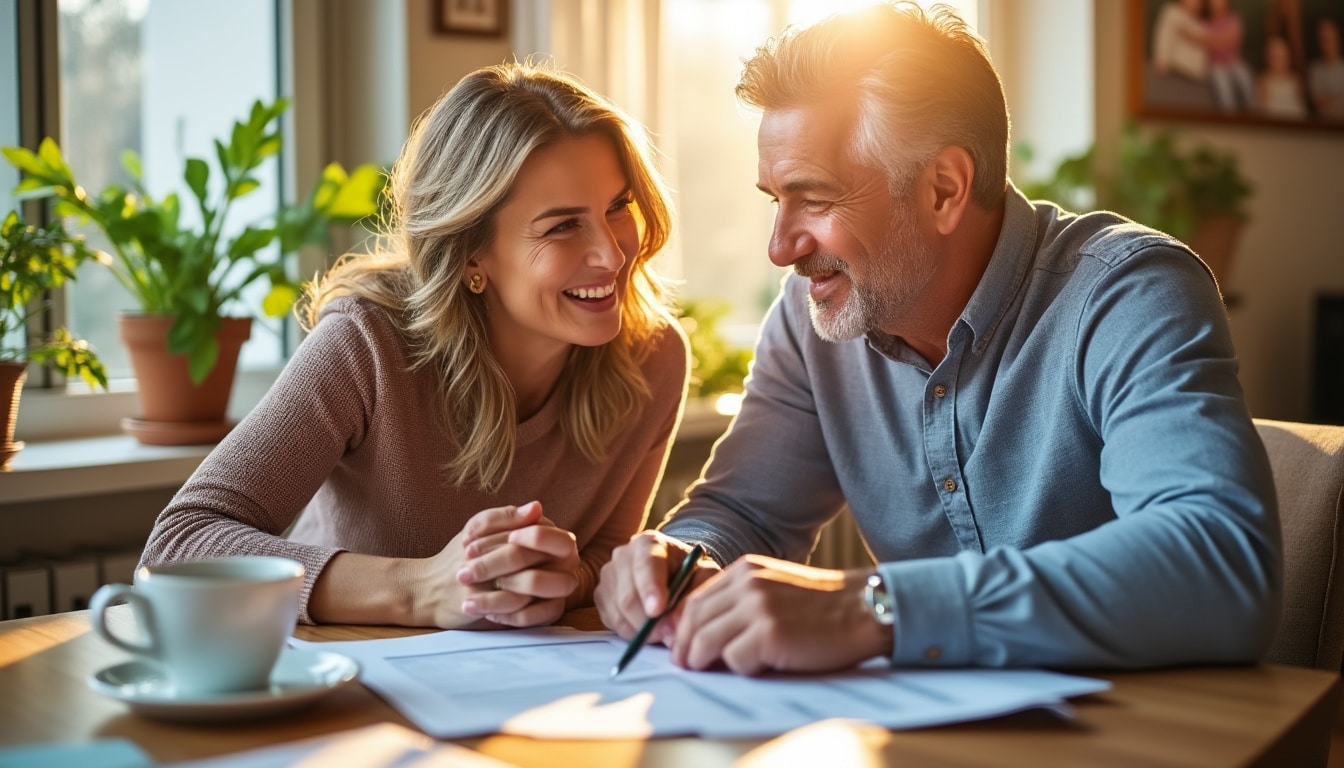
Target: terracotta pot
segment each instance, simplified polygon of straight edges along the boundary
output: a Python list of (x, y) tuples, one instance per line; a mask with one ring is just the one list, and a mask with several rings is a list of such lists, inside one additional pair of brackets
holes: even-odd
[(191, 382), (187, 356), (169, 354), (167, 337), (174, 318), (137, 315), (120, 315), (119, 320), (120, 337), (128, 349), (137, 384), (140, 418), (123, 420), (123, 428), (143, 443), (159, 445), (180, 445), (216, 442), (234, 426), (226, 417), (239, 352), (242, 345), (250, 336), (251, 318), (225, 318), (217, 335), (220, 351), (216, 365), (199, 387)]
[(20, 399), (27, 371), (27, 365), (19, 362), (0, 362), (0, 427), (3, 431), (0, 435), (4, 439), (0, 444), (0, 468), (6, 468), (10, 461), (24, 446), (24, 442), (15, 442), (13, 438), (17, 421)]
[(1244, 223), (1241, 218), (1230, 215), (1220, 215), (1199, 219), (1187, 243), (1211, 269), (1223, 293), (1227, 294), (1237, 244)]

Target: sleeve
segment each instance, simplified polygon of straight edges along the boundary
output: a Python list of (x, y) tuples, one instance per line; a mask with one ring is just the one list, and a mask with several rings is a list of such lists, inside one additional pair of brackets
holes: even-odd
[[(896, 664), (908, 665), (1149, 667), (1185, 663), (1242, 663), (1256, 660), (1271, 641), (1279, 611), (1282, 559), (1275, 492), (1266, 453), (1243, 402), (1225, 311), (1208, 271), (1185, 250), (1159, 245), (1113, 265), (1095, 287), (1078, 319), (1074, 365), (1076, 407), (1100, 441), (1100, 483), (1109, 494), (1116, 519), (1082, 534), (1021, 549), (1003, 548), (879, 566), (896, 599)], [(1072, 482), (1066, 467), (1050, 482)], [(1068, 514), (1068, 510), (1040, 510), (1040, 514)]]
[(659, 530), (679, 539), (703, 545), (719, 564), (727, 564), (747, 553), (760, 553), (802, 562), (809, 555), (821, 528), (842, 510), (844, 499), (830, 460), (815, 402), (802, 337), (812, 332), (804, 298), (796, 289), (798, 285), (791, 277), (764, 322), (746, 384), (741, 409), (724, 436), (716, 443), (702, 477), (692, 486), (684, 503), (669, 513)]
[(373, 360), (377, 342), (367, 336), (367, 330), (342, 313), (328, 313), (302, 343), (265, 397), (207, 457), (156, 519), (140, 562), (147, 565), (178, 560), (244, 554), (279, 555), (300, 561), (306, 569), (300, 604), (300, 621), (311, 624), (307, 606), (314, 582), (339, 549), (288, 542), (283, 536), (349, 448), (359, 445), (372, 415), (374, 380), (380, 366)]
[(610, 560), (612, 551), (627, 542), (646, 522), (649, 509), (663, 475), (675, 435), (683, 413), (688, 384), (690, 364), (688, 341), (677, 322), (671, 322), (645, 367), (645, 374), (651, 388), (652, 398), (646, 407), (649, 418), (657, 420), (652, 440), (606, 522), (580, 554), (579, 584), (572, 595), (568, 609), (591, 605), (601, 569)]

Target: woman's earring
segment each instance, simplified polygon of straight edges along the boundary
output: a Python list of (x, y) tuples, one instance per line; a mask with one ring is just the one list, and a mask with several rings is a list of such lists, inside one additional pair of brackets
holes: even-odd
[(485, 277), (480, 273), (476, 273), (470, 276), (468, 286), (471, 293), (480, 295), (479, 294), (483, 293), (485, 286)]

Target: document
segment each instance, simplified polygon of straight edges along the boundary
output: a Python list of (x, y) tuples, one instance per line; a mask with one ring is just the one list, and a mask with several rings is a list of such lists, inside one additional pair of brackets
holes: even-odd
[(692, 735), (708, 738), (769, 738), (820, 720), (839, 718), (865, 721), (891, 729), (917, 728), (992, 717), (1038, 707), (1063, 707), (1065, 699), (1110, 689), (1107, 681), (1036, 670), (894, 670), (885, 659), (875, 659), (851, 671), (821, 675), (771, 674), (752, 678), (725, 671), (687, 671), (672, 664), (666, 647), (648, 645), (615, 680), (608, 677), (626, 644), (613, 633), (550, 627), (489, 632), (449, 631), (402, 638), (345, 642), (291, 641), (294, 645), (342, 653), (360, 662), (361, 681), (430, 736), (448, 739), (503, 733), (551, 739), (631, 739)]

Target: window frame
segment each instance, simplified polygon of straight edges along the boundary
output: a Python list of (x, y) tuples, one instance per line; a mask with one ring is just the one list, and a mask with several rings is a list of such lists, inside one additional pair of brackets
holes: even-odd
[[(329, 12), (320, 0), (275, 0), (279, 93), (292, 97), (293, 105), (283, 118), (286, 141), (280, 162), (278, 194), (288, 201), (296, 198), (296, 190), (314, 183), (320, 174), (328, 146), (323, 132), (326, 84), (322, 30), (328, 28)], [(58, 372), (37, 365), (30, 366), (15, 438), (32, 442), (120, 434), (122, 419), (136, 414), (138, 407), (134, 378), (113, 380), (108, 391), (92, 391), (80, 382), (66, 382)], [(57, 0), (15, 0), (18, 67), (19, 144), (34, 150), (44, 136), (59, 135), (61, 123), (58, 25), (59, 11)], [(260, 400), (283, 368), (283, 361), (275, 366), (238, 371), (228, 411), (231, 418), (241, 418)], [(45, 332), (60, 326), (66, 310), (65, 291), (59, 289), (49, 292), (50, 307), (34, 320), (33, 332)], [(325, 253), (299, 253), (299, 274), (311, 274), (325, 266)], [(40, 201), (26, 201), (22, 210), (32, 221), (45, 222), (48, 208)], [(299, 341), (292, 318), (288, 323), (286, 358)], [(293, 140), (296, 135), (304, 135), (305, 141)]]

